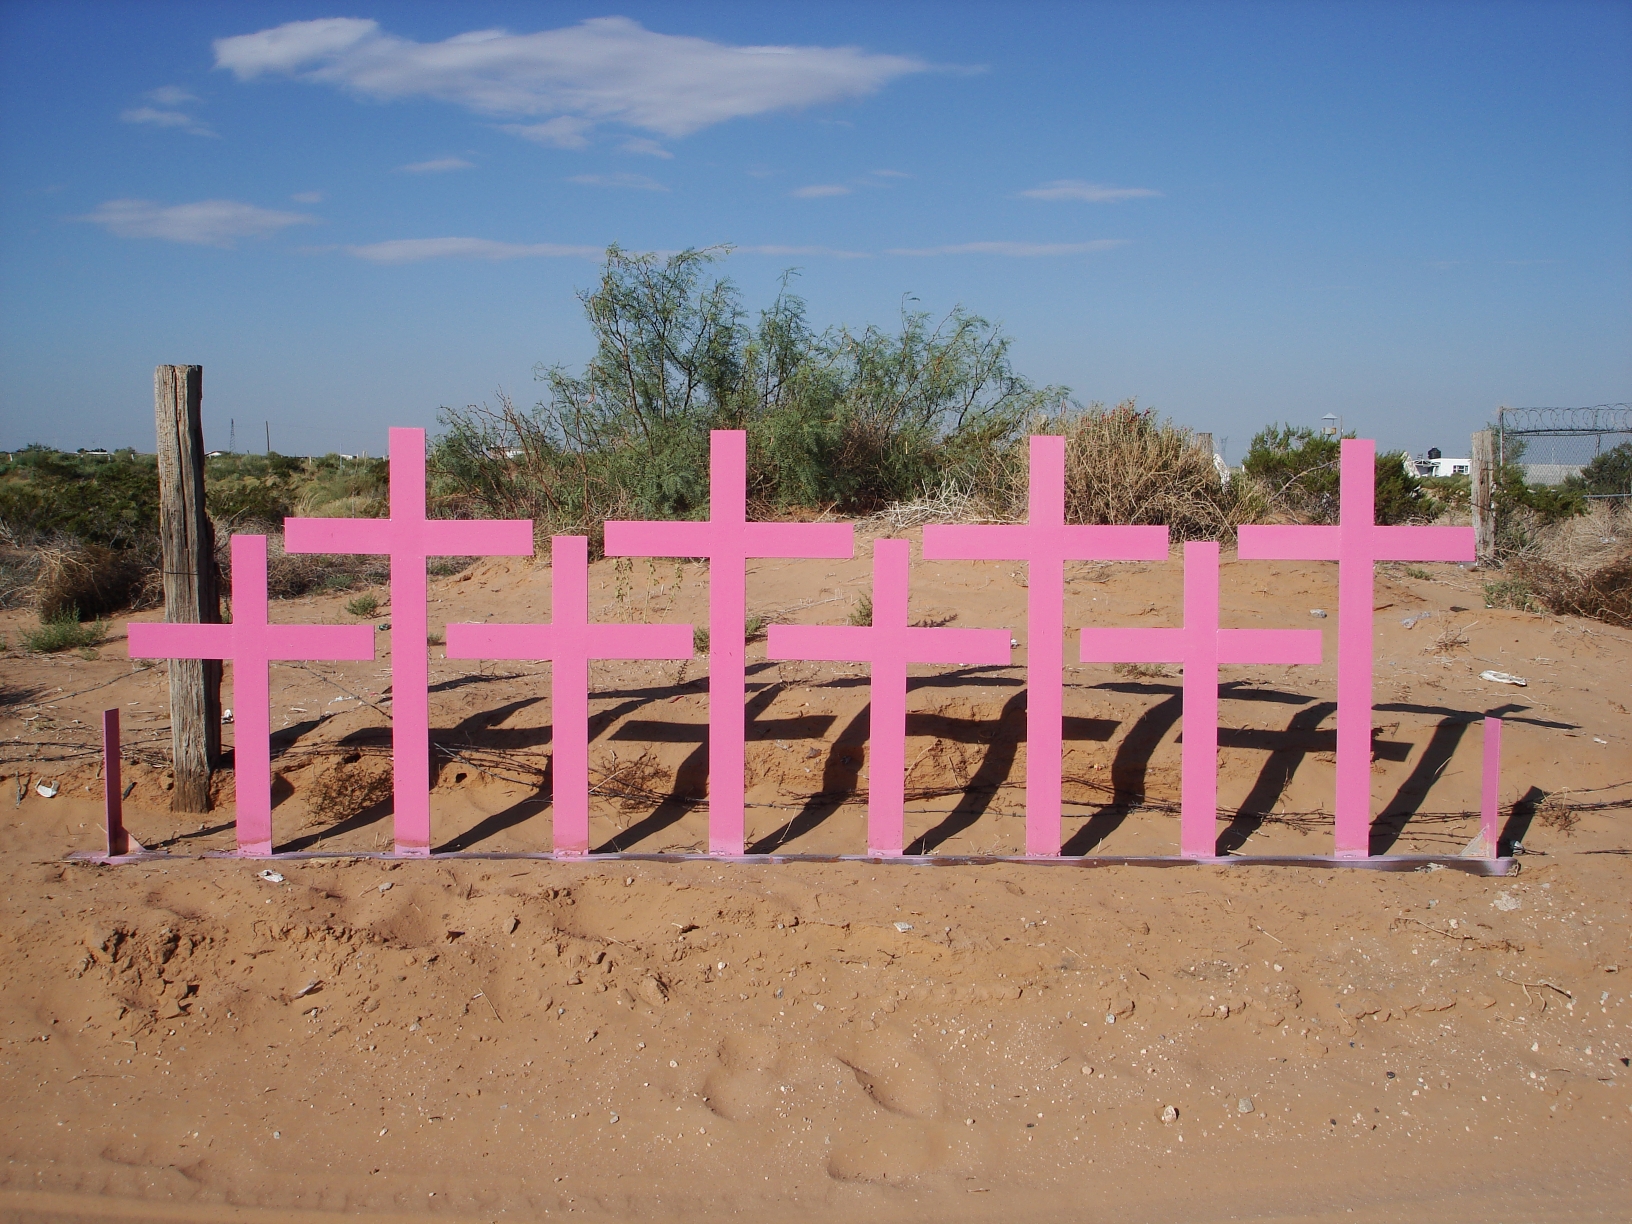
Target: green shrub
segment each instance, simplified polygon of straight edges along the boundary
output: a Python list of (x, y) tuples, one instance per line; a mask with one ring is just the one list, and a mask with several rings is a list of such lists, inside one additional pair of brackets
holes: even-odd
[(745, 620), (745, 642), (752, 642), (766, 636), (767, 618), (760, 614), (752, 614)]
[(99, 619), (85, 624), (80, 622), (77, 608), (70, 607), (48, 618), (42, 618), (38, 629), (24, 632), (22, 638), (24, 649), (39, 653), (50, 653), (70, 649), (84, 649), (99, 645), (106, 639), (107, 623)]
[(710, 638), (709, 628), (702, 625), (694, 625), (692, 634), (694, 655), (703, 656), (709, 654)]
[[(1242, 469), (1261, 483), (1272, 505), (1296, 517), (1315, 522), (1336, 523), (1340, 512), (1341, 458), (1340, 440), (1307, 427), (1283, 424), (1260, 431), (1252, 440)], [(1393, 451), (1374, 455), (1374, 521), (1381, 525), (1433, 521), (1445, 508), (1430, 495), (1420, 479), (1405, 470), (1405, 452)]]
[(1510, 608), (1522, 611), (1539, 611), (1532, 584), (1520, 578), (1503, 578), (1482, 584), (1486, 608)]
[(1604, 496), (1632, 494), (1632, 442), (1626, 442), (1596, 456), (1579, 475), (1565, 481), (1566, 488), (1583, 494)]
[(379, 607), (379, 600), (374, 594), (363, 594), (348, 601), (345, 606), (347, 612), (354, 616), (361, 618), (369, 618), (375, 616)]
[(865, 627), (871, 627), (873, 623), (873, 602), (870, 592), (862, 592), (857, 601), (856, 605), (847, 617), (847, 623), (852, 626)]

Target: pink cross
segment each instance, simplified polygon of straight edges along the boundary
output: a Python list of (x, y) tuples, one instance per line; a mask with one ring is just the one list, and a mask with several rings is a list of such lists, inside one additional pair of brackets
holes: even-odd
[(707, 557), (710, 561), (709, 678), (709, 853), (732, 856), (744, 853), (744, 801), (746, 561), (751, 558), (847, 558), (853, 555), (852, 527), (847, 524), (749, 523), (746, 519), (746, 432), (718, 430), (711, 432), (711, 469), (710, 520), (701, 522), (608, 521), (605, 525), (605, 552), (613, 556)]
[(219, 659), (233, 662), (236, 825), (238, 853), (248, 856), (266, 856), (272, 853), (269, 686), (270, 660), (368, 660), (374, 657), (374, 632), (369, 626), (289, 625), (268, 623), (266, 536), (234, 535), (231, 541), (233, 622), (226, 624), (131, 623), (128, 629), (128, 650), (131, 657)]
[(871, 703), (868, 774), (868, 853), (896, 857), (903, 853), (907, 663), (1006, 664), (1011, 659), (1009, 630), (908, 627), (909, 545), (907, 540), (881, 539), (874, 543), (873, 576), (873, 624), (869, 627), (772, 625), (768, 631), (767, 658), (865, 662), (871, 664)]
[(1032, 436), (1030, 442), (1029, 521), (1026, 525), (925, 526), (922, 556), (926, 559), (1015, 560), (1028, 561), (1027, 719), (1026, 766), (1026, 836), (1028, 856), (1047, 856), (1060, 854), (1064, 647), (1064, 562), (1068, 560), (1164, 560), (1168, 554), (1168, 529), (1164, 526), (1089, 526), (1065, 524), (1065, 438), (1058, 436)]
[(553, 816), (554, 852), (559, 857), (585, 855), (589, 850), (588, 701), (588, 663), (590, 659), (684, 659), (693, 656), (691, 624), (592, 624), (588, 622), (588, 539), (581, 536), (552, 536), (552, 624), (454, 623), (447, 626), (447, 658), (549, 659), (552, 663)]
[(1338, 682), (1335, 848), (1339, 857), (1368, 857), (1370, 850), (1374, 562), (1381, 561), (1473, 561), (1476, 555), (1472, 528), (1375, 526), (1375, 442), (1346, 438), (1341, 444), (1340, 526), (1241, 526), (1238, 553), (1242, 559), (1337, 560), (1339, 569)]
[(431, 556), (530, 555), (534, 549), (530, 520), (427, 520), (425, 513), (425, 430), (393, 427), (389, 432), (391, 517), (384, 519), (286, 519), (285, 548), (292, 553), (351, 553), (389, 556), (392, 650), (393, 795), (396, 853), (410, 857), (430, 854), (430, 770), (426, 559)]
[(1181, 854), (1192, 859), (1216, 855), (1218, 720), (1218, 667), (1233, 664), (1318, 664), (1321, 659), (1321, 633), (1315, 630), (1248, 630), (1219, 628), (1219, 545), (1214, 540), (1184, 544), (1184, 623), (1182, 628), (1141, 628), (1081, 629), (1081, 661), (1183, 664)]

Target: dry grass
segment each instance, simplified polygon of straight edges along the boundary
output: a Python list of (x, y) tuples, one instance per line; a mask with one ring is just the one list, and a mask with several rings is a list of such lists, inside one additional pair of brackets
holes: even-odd
[(1508, 579), (1501, 586), (1523, 591), (1525, 599), (1556, 614), (1580, 615), (1624, 627), (1632, 627), (1632, 505), (1598, 500), (1587, 514), (1539, 529), (1507, 563)]
[(1536, 811), (1537, 818), (1543, 826), (1569, 835), (1579, 822), (1579, 815), (1560, 793), (1554, 793), (1546, 796)]
[(309, 825), (330, 825), (349, 819), (390, 798), (392, 794), (392, 778), (390, 760), (383, 756), (364, 756), (353, 752), (317, 774), (305, 791)]
[(93, 545), (43, 547), (39, 549), (33, 601), (43, 620), (59, 620), (72, 608), (85, 617), (101, 616), (140, 603), (151, 568), (134, 552)]

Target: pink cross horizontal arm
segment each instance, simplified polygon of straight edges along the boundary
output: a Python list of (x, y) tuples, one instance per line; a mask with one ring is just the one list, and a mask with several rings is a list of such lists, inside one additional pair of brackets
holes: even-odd
[(215, 625), (131, 623), (128, 630), (130, 657), (222, 659), (233, 663), (234, 755), (238, 853), (258, 857), (272, 853), (270, 753), (269, 663), (274, 660), (366, 660), (374, 658), (374, 632), (369, 626), (279, 625), (268, 624), (266, 536), (234, 535), (231, 541), (232, 569), (232, 623)]
[(853, 528), (847, 524), (786, 524), (746, 522), (746, 432), (717, 430), (711, 433), (710, 518), (704, 522), (612, 521), (605, 523), (605, 552), (613, 556), (703, 557), (709, 559), (710, 609), (709, 632), (709, 853), (730, 856), (744, 853), (744, 801), (746, 561), (751, 558), (847, 558), (853, 555)]
[(430, 846), (430, 774), (427, 582), (426, 560), (432, 556), (529, 555), (533, 552), (532, 523), (526, 520), (428, 520), (425, 515), (425, 430), (394, 428), (389, 431), (390, 477), (390, 517), (386, 519), (286, 519), (285, 549), (298, 553), (362, 553), (390, 557), (392, 665), (393, 799), (396, 853), (405, 856), (427, 856)]
[(1015, 560), (1028, 562), (1026, 790), (1026, 854), (1033, 856), (1058, 855), (1061, 844), (1061, 775), (1063, 763), (1064, 562), (1068, 560), (1164, 560), (1168, 554), (1168, 530), (1162, 526), (1086, 526), (1065, 524), (1065, 438), (1051, 435), (1030, 437), (1029, 518), (1025, 525), (927, 525), (924, 530), (923, 556), (927, 560)]
[(1219, 625), (1219, 548), (1217, 542), (1188, 542), (1184, 548), (1184, 622), (1182, 628), (1083, 628), (1079, 637), (1082, 662), (1179, 663), (1183, 666), (1181, 854), (1194, 859), (1216, 855), (1218, 715), (1218, 669), (1221, 664), (1317, 664), (1321, 659), (1321, 634), (1312, 630), (1220, 630)]
[(1006, 664), (1010, 659), (1009, 630), (910, 627), (908, 620), (910, 550), (906, 540), (880, 539), (874, 543), (872, 626), (860, 627), (772, 625), (768, 631), (767, 658), (865, 662), (871, 664), (871, 708), (868, 757), (868, 854), (898, 857), (904, 848), (904, 797), (907, 664), (934, 663), (951, 665)]
[(1375, 442), (1347, 438), (1341, 442), (1340, 522), (1338, 526), (1241, 526), (1238, 554), (1242, 559), (1336, 560), (1339, 568), (1338, 685), (1335, 850), (1339, 857), (1367, 857), (1370, 853), (1374, 563), (1378, 561), (1474, 561), (1475, 548), (1472, 528), (1433, 526), (1376, 526), (1375, 521)]
[(553, 852), (559, 857), (583, 856), (589, 851), (588, 664), (591, 659), (684, 659), (693, 656), (692, 627), (688, 624), (592, 624), (588, 622), (588, 539), (581, 536), (552, 536), (552, 624), (450, 623), (447, 627), (447, 657), (456, 658), (550, 659), (552, 666), (552, 762)]

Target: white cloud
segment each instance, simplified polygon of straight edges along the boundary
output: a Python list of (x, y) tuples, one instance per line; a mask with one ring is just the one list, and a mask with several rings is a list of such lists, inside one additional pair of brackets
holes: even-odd
[(573, 117), (563, 116), (536, 124), (510, 124), (500, 125), (500, 129), (510, 134), (547, 146), (576, 150), (588, 147), (589, 142), (585, 133), (592, 129), (593, 123)]
[[(372, 19), (334, 18), (292, 23), (215, 41), (216, 65), (246, 80), (273, 73), (329, 84), (378, 100), (431, 97), (491, 116), (557, 116), (578, 121), (577, 138), (593, 123), (616, 122), (667, 137), (679, 137), (730, 119), (869, 96), (899, 76), (926, 71), (930, 66), (917, 58), (867, 52), (855, 47), (733, 46), (695, 37), (656, 33), (625, 17), (590, 18), (574, 26), (524, 35), (496, 29), (467, 32), (437, 43), (422, 43), (385, 33)], [(542, 123), (505, 128), (530, 139), (577, 148)]]
[(322, 201), (325, 197), (323, 192), (319, 191), (306, 191), (291, 195), (291, 200), (301, 203), (314, 204)]
[(105, 201), (95, 212), (77, 219), (99, 224), (116, 236), (130, 238), (158, 238), (176, 242), (228, 247), (238, 238), (266, 236), (293, 225), (315, 223), (317, 218), (303, 214), (270, 210), (231, 200), (209, 200), (165, 207), (151, 201), (135, 199)]
[(851, 188), (838, 184), (818, 184), (798, 188), (789, 193), (793, 198), (807, 199), (833, 197), (851, 194)]
[(879, 178), (902, 179), (912, 178), (910, 174), (896, 170), (890, 169), (880, 169), (867, 172), (872, 177)]
[(644, 175), (629, 173), (615, 173), (611, 174), (587, 174), (572, 176), (566, 181), (580, 185), (662, 192), (669, 192), (668, 187)]
[(418, 174), (450, 172), (474, 167), (474, 163), (458, 156), (451, 156), (404, 165), (399, 168), (403, 171)]
[(868, 253), (820, 246), (767, 244), (734, 247), (735, 251), (746, 254), (755, 254), (769, 256), (803, 256), (845, 259), (862, 259), (871, 257)]
[(605, 253), (602, 247), (552, 244), (514, 244), (468, 237), (446, 237), (387, 241), (372, 244), (347, 246), (345, 250), (356, 257), (380, 264), (403, 264), (443, 258), (479, 259), (491, 261), (503, 261), (526, 258), (555, 257), (599, 258)]
[(217, 133), (185, 112), (161, 109), (145, 105), (124, 110), (119, 116), (122, 122), (162, 127), (173, 127), (180, 128), (193, 135), (213, 137)]
[(1160, 197), (1164, 194), (1158, 190), (1147, 188), (1121, 188), (1068, 179), (1055, 180), (1021, 192), (1021, 197), (1051, 201), (1072, 200), (1098, 203), (1103, 202), (1117, 202), (1131, 199)]
[(199, 102), (200, 98), (181, 87), (172, 85), (160, 87), (148, 92), (145, 96), (150, 100), (164, 106), (177, 106)]
[(1126, 239), (1101, 239), (1087, 242), (1046, 244), (1002, 241), (965, 243), (927, 248), (896, 248), (887, 250), (885, 254), (897, 256), (927, 256), (983, 254), (1026, 258), (1072, 256), (1113, 249), (1126, 244)]
[(633, 154), (652, 156), (664, 159), (672, 159), (674, 155), (657, 142), (649, 138), (628, 138), (619, 145), (620, 151)]

